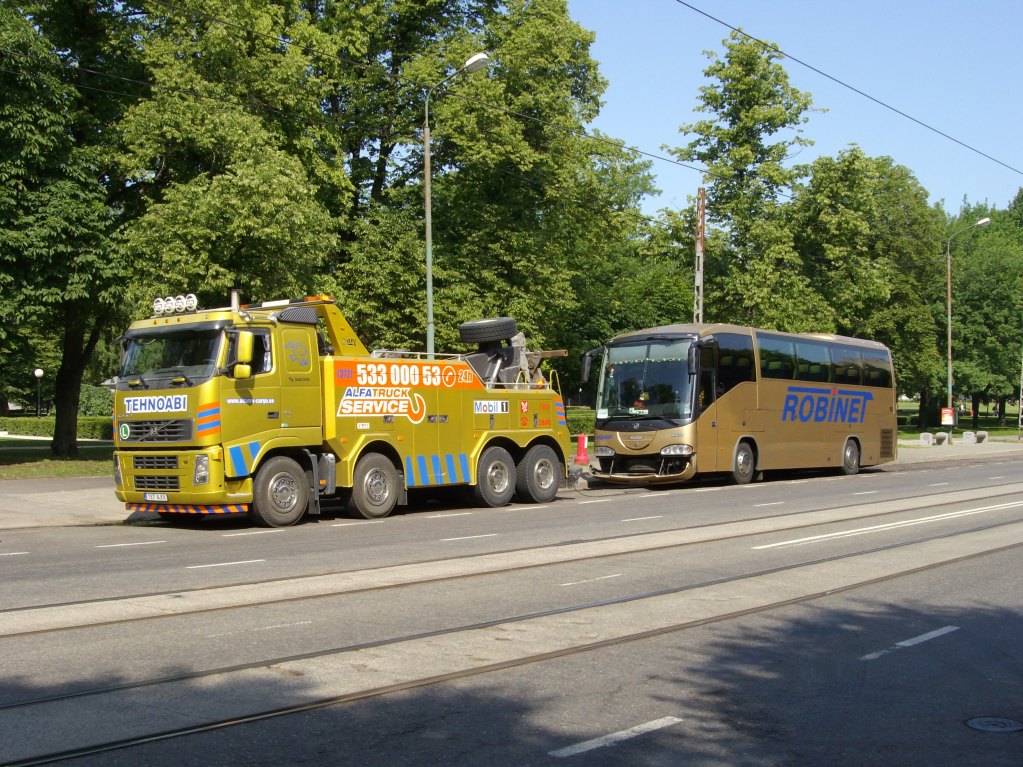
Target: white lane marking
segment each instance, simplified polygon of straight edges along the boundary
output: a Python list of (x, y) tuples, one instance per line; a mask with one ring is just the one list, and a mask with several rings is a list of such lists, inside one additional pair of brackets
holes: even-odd
[(642, 521), (663, 518), (663, 515), (656, 515), (654, 516), (650, 516), (635, 518), (631, 518), (620, 520), (623, 522)]
[(368, 520), (364, 521), (347, 523), (337, 523), (330, 525), (333, 527), (338, 527), (357, 526), (373, 524), (379, 524), (384, 522), (384, 520)]
[(245, 633), (274, 630), (312, 624), (312, 621), (301, 621), (301, 622), (282, 624), (246, 629), (242, 631), (234, 631), (211, 634), (206, 636), (206, 638), (214, 638), (230, 636)]
[(589, 579), (574, 582), (570, 582), (559, 584), (561, 586), (570, 586), (594, 582), (606, 579), (621, 577), (624, 574), (615, 574), (611, 575), (601, 576)]
[(820, 535), (751, 547), (754, 551), (792, 545), (801, 545), (806, 543), (850, 537), (880, 531), (887, 530), (945, 520), (977, 514), (1023, 506), (1023, 501), (1015, 502), (971, 509), (898, 522), (889, 523), (846, 531)]
[(148, 541), (116, 544), (96, 545), (95, 548), (103, 549), (104, 548), (112, 548), (136, 546), (150, 545), (155, 544), (166, 543), (165, 539), (156, 541)]
[(767, 507), (771, 506), (784, 505), (785, 502), (779, 501), (777, 502), (771, 502), (756, 504), (754, 504), (754, 508)]
[(185, 569), (200, 569), (207, 568), (228, 566), (245, 564), (265, 562), (265, 559), (255, 559), (253, 560), (238, 561), (201, 565), (189, 566)]
[(1003, 476), (993, 476), (988, 478), (990, 479), (988, 480), (1000, 480), (1006, 478)]
[(878, 492), (880, 492), (876, 490), (872, 490), (868, 491), (864, 491), (854, 492), (853, 495), (863, 495), (874, 494)]
[(893, 647), (860, 657), (859, 660), (864, 661), (874, 660), (883, 656), (900, 648), (910, 647), (939, 637), (955, 631), (960, 627), (952, 626), (946, 626), (913, 638), (896, 643)]
[(249, 531), (236, 533), (224, 534), (221, 537), (234, 537), (254, 535), (259, 535), (271, 533), (277, 533), (284, 532), (284, 529), (275, 529), (273, 530), (269, 530)]
[(597, 503), (608, 502), (613, 499), (607, 498), (605, 499), (600, 499), (584, 501), (578, 501), (579, 505), (592, 504)]
[(573, 756), (577, 754), (614, 744), (621, 741), (674, 725), (682, 721), (676, 717), (669, 716), (621, 731), (553, 751), (547, 753), (551, 756), (561, 758)]
[(429, 515), (425, 518), (430, 519), (437, 519), (442, 518), (462, 516), (471, 515), (473, 512), (460, 512), (456, 513), (444, 513)]
[(459, 537), (452, 538), (442, 539), (442, 542), (447, 542), (456, 541), (467, 540), (490, 537), (497, 537), (499, 534), (482, 534), (484, 535), (479, 535)]
[(31, 552), (6, 552), (0, 553), (0, 556), (13, 556), (26, 555)]
[(941, 482), (937, 483), (933, 483), (928, 485), (930, 487), (937, 487), (946, 486), (950, 483), (946, 482)]
[(644, 498), (663, 497), (672, 494), (669, 492), (659, 492), (657, 493), (652, 493), (644, 494), (637, 496), (640, 498)]

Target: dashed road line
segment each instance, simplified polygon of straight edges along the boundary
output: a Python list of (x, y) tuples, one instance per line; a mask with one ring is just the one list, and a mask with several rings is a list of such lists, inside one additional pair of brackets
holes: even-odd
[(683, 721), (677, 717), (669, 716), (624, 730), (553, 751), (547, 752), (550, 756), (561, 758), (568, 757), (607, 746), (651, 732), (668, 727)]
[(884, 650), (868, 654), (859, 658), (862, 661), (868, 661), (877, 659), (894, 651), (901, 648), (911, 647), (947, 634), (956, 631), (960, 627), (952, 626), (947, 626), (897, 643), (891, 647)]

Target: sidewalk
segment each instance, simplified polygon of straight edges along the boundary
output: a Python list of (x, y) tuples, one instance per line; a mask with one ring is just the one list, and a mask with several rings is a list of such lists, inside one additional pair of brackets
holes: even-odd
[[(85, 478), (15, 480), (0, 480), (0, 530), (37, 527), (118, 524), (125, 522), (160, 518), (154, 512), (129, 514), (114, 496), (112, 477), (91, 477)], [(885, 466), (892, 466), (949, 460), (964, 460), (1023, 454), (1023, 443), (1015, 440), (989, 441), (979, 444), (968, 444), (958, 439), (951, 445), (922, 446), (918, 441), (900, 440), (898, 461)]]

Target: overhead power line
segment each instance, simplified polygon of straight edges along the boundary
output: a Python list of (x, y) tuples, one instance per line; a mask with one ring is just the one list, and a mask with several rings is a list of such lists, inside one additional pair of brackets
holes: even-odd
[(744, 31), (683, 0), (674, 0), (678, 4), (695, 12), (743, 36), (769, 50), (775, 52), (817, 74), (934, 133), (1017, 174), (1023, 175), (1023, 170), (1018, 169), (960, 140), (880, 99), (875, 97), (852, 85), (786, 52), (774, 45), (755, 37)]

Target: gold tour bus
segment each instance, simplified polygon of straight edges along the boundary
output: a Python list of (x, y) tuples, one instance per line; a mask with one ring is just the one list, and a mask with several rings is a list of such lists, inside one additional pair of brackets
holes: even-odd
[(727, 472), (741, 485), (760, 478), (765, 470), (834, 467), (851, 476), (861, 468), (895, 460), (897, 448), (897, 419), (893, 369), (890, 349), (878, 342), (826, 334), (791, 334), (726, 324), (674, 324), (625, 333), (584, 355), (583, 380), (587, 380), (593, 359), (602, 359), (597, 390), (594, 454), (599, 466), (591, 472), (597, 478), (616, 483), (678, 483), (700, 474)]

